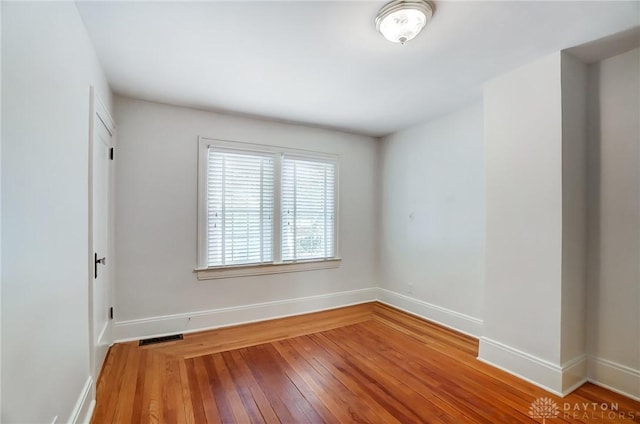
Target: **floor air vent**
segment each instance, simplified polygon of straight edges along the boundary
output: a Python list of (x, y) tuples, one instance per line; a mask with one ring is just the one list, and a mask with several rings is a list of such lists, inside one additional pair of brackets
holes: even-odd
[(150, 338), (141, 340), (139, 342), (139, 346), (144, 346), (152, 344), (156, 344), (166, 342), (172, 341), (183, 340), (183, 334), (177, 334), (175, 335), (171, 335), (159, 337)]

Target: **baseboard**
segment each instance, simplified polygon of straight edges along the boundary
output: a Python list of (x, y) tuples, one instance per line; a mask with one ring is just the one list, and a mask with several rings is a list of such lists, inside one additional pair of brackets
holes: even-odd
[(93, 379), (89, 376), (86, 381), (69, 418), (68, 422), (72, 424), (89, 424), (90, 422), (95, 404), (95, 400), (90, 396)]
[(479, 319), (454, 311), (386, 289), (378, 288), (378, 301), (406, 312), (436, 323), (476, 338), (480, 338), (482, 331), (483, 321)]
[(587, 376), (587, 367), (588, 357), (584, 353), (560, 365), (553, 363), (486, 337), (480, 337), (478, 360), (516, 376), (549, 392), (560, 397), (565, 397), (588, 381)]
[(606, 359), (593, 356), (589, 356), (588, 361), (588, 380), (594, 384), (631, 398), (640, 402), (640, 370), (629, 367)]
[(564, 363), (561, 368), (562, 370), (562, 391), (564, 397), (577, 389), (588, 381), (587, 374), (588, 376), (588, 355), (583, 354), (569, 361)]
[(163, 316), (134, 320), (118, 322), (114, 324), (114, 341), (122, 342), (177, 333), (188, 333), (279, 318), (331, 309), (368, 302), (375, 301), (378, 293), (376, 287), (328, 294), (277, 301), (189, 313)]
[(552, 363), (496, 341), (482, 336), (480, 339), (478, 359), (481, 361), (507, 372), (546, 390), (558, 396), (563, 396), (562, 389), (562, 368)]

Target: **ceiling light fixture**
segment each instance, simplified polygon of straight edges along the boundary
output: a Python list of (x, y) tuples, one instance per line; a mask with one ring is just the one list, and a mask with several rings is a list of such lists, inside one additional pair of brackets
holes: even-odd
[(388, 40), (394, 43), (399, 43), (403, 44), (417, 36), (433, 15), (433, 7), (429, 2), (422, 0), (394, 0), (387, 4), (379, 10), (375, 20), (377, 30)]

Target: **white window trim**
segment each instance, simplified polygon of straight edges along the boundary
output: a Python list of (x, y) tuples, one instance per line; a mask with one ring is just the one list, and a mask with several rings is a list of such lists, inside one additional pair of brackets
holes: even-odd
[[(335, 268), (339, 267), (341, 263), (339, 244), (339, 194), (340, 182), (339, 178), (340, 162), (339, 155), (300, 149), (294, 149), (277, 146), (249, 143), (217, 139), (200, 136), (198, 140), (197, 233), (197, 266), (193, 269), (197, 276), (198, 280), (203, 280), (247, 276), (273, 274)], [(274, 198), (273, 257), (279, 260), (269, 263), (208, 267), (204, 266), (207, 262), (206, 232), (207, 212), (206, 197), (207, 175), (207, 151), (209, 146), (254, 152), (271, 153), (275, 155), (274, 172)], [(282, 154), (317, 160), (325, 159), (336, 163), (335, 212), (334, 236), (335, 246), (335, 256), (331, 258), (281, 262), (281, 174), (281, 162)]]
[(246, 276), (250, 276), (297, 272), (324, 269), (336, 268), (340, 266), (342, 258), (330, 258), (328, 259), (323, 259), (293, 262), (241, 265), (224, 266), (195, 269), (198, 280), (204, 280)]

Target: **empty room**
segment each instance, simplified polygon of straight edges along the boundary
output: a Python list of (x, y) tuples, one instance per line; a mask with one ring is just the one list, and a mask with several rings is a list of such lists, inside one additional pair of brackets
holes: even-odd
[(253, 423), (640, 423), (640, 1), (311, 1), (1, 1), (0, 6), (0, 422), (4, 424)]

